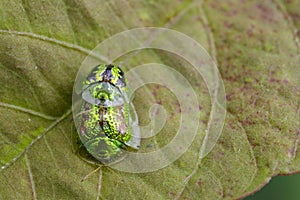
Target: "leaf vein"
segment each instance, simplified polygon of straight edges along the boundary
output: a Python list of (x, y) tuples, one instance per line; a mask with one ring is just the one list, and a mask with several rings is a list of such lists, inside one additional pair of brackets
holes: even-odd
[(27, 84), (28, 87), (32, 94), (35, 101), (35, 105), (37, 105), (38, 109), (41, 110), (42, 110), (41, 104), (40, 103), (38, 99), (39, 99), (35, 92), (35, 91), (31, 84), (23, 77), (11, 69), (6, 66), (2, 65), (0, 65), (0, 67), (1, 67), (6, 70), (10, 72), (11, 73), (16, 76), (26, 84)]
[(83, 53), (87, 55), (90, 55), (94, 57), (102, 60), (108, 63), (111, 63), (111, 61), (106, 57), (98, 53), (95, 53), (90, 50), (78, 45), (62, 41), (54, 38), (50, 38), (42, 35), (34, 34), (36, 33), (25, 32), (10, 30), (2, 30), (1, 28), (0, 33), (5, 34), (15, 35), (19, 36), (28, 37), (51, 43), (67, 48)]
[(300, 55), (300, 41), (298, 35), (299, 30), (297, 28), (290, 14), (287, 10), (283, 3), (279, 0), (272, 0), (271, 2), (275, 5), (277, 9), (283, 16), (291, 30), (292, 31), (296, 46), (298, 50), (298, 54)]
[(20, 3), (21, 8), (23, 11), (26, 17), (26, 19), (25, 19), (28, 24), (28, 27), (31, 32), (32, 32), (32, 28), (30, 20), (28, 16), (28, 11), (24, 6), (25, 2), (26, 1), (22, 0)]
[(101, 198), (101, 194), (102, 180), (102, 170), (100, 167), (99, 173), (99, 177), (97, 191), (97, 196), (96, 200), (99, 200)]
[(1, 167), (0, 172), (0, 173), (4, 170), (11, 166), (12, 165), (17, 161), (25, 154), (26, 154), (31, 147), (37, 142), (41, 139), (52, 129), (66, 118), (71, 114), (72, 110), (70, 108), (68, 111), (55, 121), (48, 126), (40, 135), (36, 138), (21, 152), (18, 155), (5, 165)]
[(30, 180), (32, 190), (33, 198), (35, 200), (37, 199), (37, 195), (35, 187), (35, 185), (32, 172), (31, 169), (30, 162), (26, 153), (25, 154), (25, 159), (27, 167)]
[(59, 167), (54, 156), (52, 149), (49, 144), (46, 137), (44, 137), (44, 139), (46, 146), (50, 153), (52, 159), (56, 168), (59, 169)]
[[(215, 87), (213, 96), (212, 101), (212, 110), (210, 114), (210, 118), (209, 122), (207, 126), (205, 138), (203, 140), (203, 144), (202, 144), (200, 149), (198, 158), (193, 170), (186, 178), (184, 181), (184, 185), (182, 189), (180, 191), (175, 198), (175, 199), (179, 199), (182, 195), (190, 180), (196, 173), (201, 163), (202, 158), (204, 158), (207, 153), (206, 150), (206, 142), (208, 138), (208, 133), (210, 129), (211, 125), (212, 118), (213, 116), (214, 108), (217, 104), (221, 109), (222, 107), (226, 113), (226, 110), (223, 105), (221, 105), (218, 101), (218, 94), (219, 88), (220, 86), (218, 81), (217, 80)], [(212, 31), (212, 30), (208, 22), (207, 18), (203, 9), (203, 0), (198, 0), (197, 2), (199, 3), (198, 8), (201, 22), (205, 28), (208, 38), (212, 59), (217, 65), (217, 54), (216, 50), (214, 37)], [(218, 73), (219, 72), (215, 71), (215, 77), (219, 77)]]
[(64, 9), (66, 12), (67, 20), (67, 24), (69, 27), (71, 31), (74, 44), (75, 43), (77, 43), (76, 37), (75, 35), (74, 28), (71, 22), (72, 21), (69, 14), (68, 13), (68, 8), (67, 8), (68, 6), (65, 0), (63, 0), (62, 3), (63, 3), (65, 7)]
[(42, 113), (40, 113), (36, 111), (29, 109), (14, 105), (6, 103), (0, 102), (0, 107), (2, 107), (12, 109), (23, 112), (36, 116), (43, 118), (47, 120), (56, 120), (57, 118), (58, 117), (49, 116)]

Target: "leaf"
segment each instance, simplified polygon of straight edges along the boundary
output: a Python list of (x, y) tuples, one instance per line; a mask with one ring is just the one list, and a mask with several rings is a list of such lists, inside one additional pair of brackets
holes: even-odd
[[(299, 141), (299, 105), (300, 101), (299, 62), (300, 56), (299, 33), (300, 25), (297, 20), (300, 15), (297, 1), (239, 1), (235, 0), (217, 1), (102, 1), (94, 2), (86, 0), (47, 1), (21, 2), (17, 1), (1, 2), (0, 33), (0, 134), (1, 138), (0, 147), (0, 190), (0, 199), (144, 199), (232, 199), (241, 198), (259, 189), (275, 175), (295, 173), (300, 170)], [(151, 173), (135, 174), (120, 172), (104, 167), (81, 183), (81, 179), (97, 167), (82, 160), (74, 151), (76, 146), (74, 139), (76, 133), (71, 116), (71, 102), (74, 80), (81, 63), (94, 47), (103, 40), (121, 31), (144, 26), (166, 27), (185, 33), (203, 45), (217, 62), (225, 85), (227, 97), (227, 116), (222, 134), (213, 150), (203, 159), (199, 159), (199, 152), (209, 117), (211, 105), (207, 89), (202, 79), (190, 70), (185, 70), (179, 66), (188, 66), (187, 62), (165, 52), (153, 51), (141, 51), (132, 64), (152, 62), (161, 62), (173, 67), (189, 79), (202, 105), (199, 112), (200, 118), (200, 128), (191, 146), (181, 158), (165, 168)], [(175, 95), (162, 87), (150, 85), (136, 92), (134, 102), (138, 112), (141, 125), (149, 124), (148, 110), (153, 102), (160, 102), (166, 105), (167, 114), (174, 115), (158, 135), (147, 143), (153, 149), (168, 143), (178, 127), (179, 112)], [(125, 60), (132, 55), (123, 56), (119, 61)], [(156, 90), (155, 98), (148, 95)]]

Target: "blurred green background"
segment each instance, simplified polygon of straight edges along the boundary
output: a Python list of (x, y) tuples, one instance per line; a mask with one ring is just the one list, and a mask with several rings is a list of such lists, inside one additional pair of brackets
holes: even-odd
[(252, 195), (244, 199), (247, 200), (299, 200), (300, 198), (300, 173), (298, 173), (298, 174), (286, 176), (279, 176), (273, 177), (269, 183), (262, 189), (253, 195)]

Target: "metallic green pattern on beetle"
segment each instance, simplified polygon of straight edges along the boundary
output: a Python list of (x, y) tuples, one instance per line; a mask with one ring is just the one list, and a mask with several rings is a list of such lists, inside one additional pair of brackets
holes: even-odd
[(115, 65), (100, 65), (95, 67), (84, 82), (82, 97), (84, 101), (81, 111), (80, 120), (81, 121), (80, 128), (80, 138), (87, 150), (97, 159), (105, 164), (110, 163), (116, 160), (124, 154), (124, 150), (129, 146), (138, 149), (139, 145), (134, 147), (127, 143), (131, 138), (133, 130), (130, 124), (131, 120), (129, 110), (129, 104), (127, 94), (127, 82), (121, 69)]
[(91, 155), (92, 155), (97, 159), (103, 163), (106, 164), (113, 162), (123, 155), (122, 148), (125, 148), (124, 144), (118, 140), (109, 138), (104, 132), (102, 128), (99, 124), (100, 116), (98, 112), (99, 107), (95, 105), (92, 105), (88, 103), (85, 103), (83, 109), (81, 119), (80, 136), (81, 140)]

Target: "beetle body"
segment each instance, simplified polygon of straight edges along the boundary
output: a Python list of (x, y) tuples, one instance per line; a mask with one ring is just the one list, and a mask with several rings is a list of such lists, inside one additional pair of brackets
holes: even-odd
[(79, 131), (79, 136), (83, 144), (91, 155), (104, 164), (108, 164), (121, 159), (125, 154), (125, 152), (128, 147), (138, 150), (140, 141), (139, 136), (139, 129), (137, 125), (137, 117), (134, 110), (135, 119), (135, 123), (128, 107), (133, 106), (129, 101), (127, 94), (128, 88), (127, 83), (122, 70), (117, 65), (99, 65), (94, 68), (83, 83), (83, 88), (82, 97), (83, 101), (79, 117), (80, 124)]

